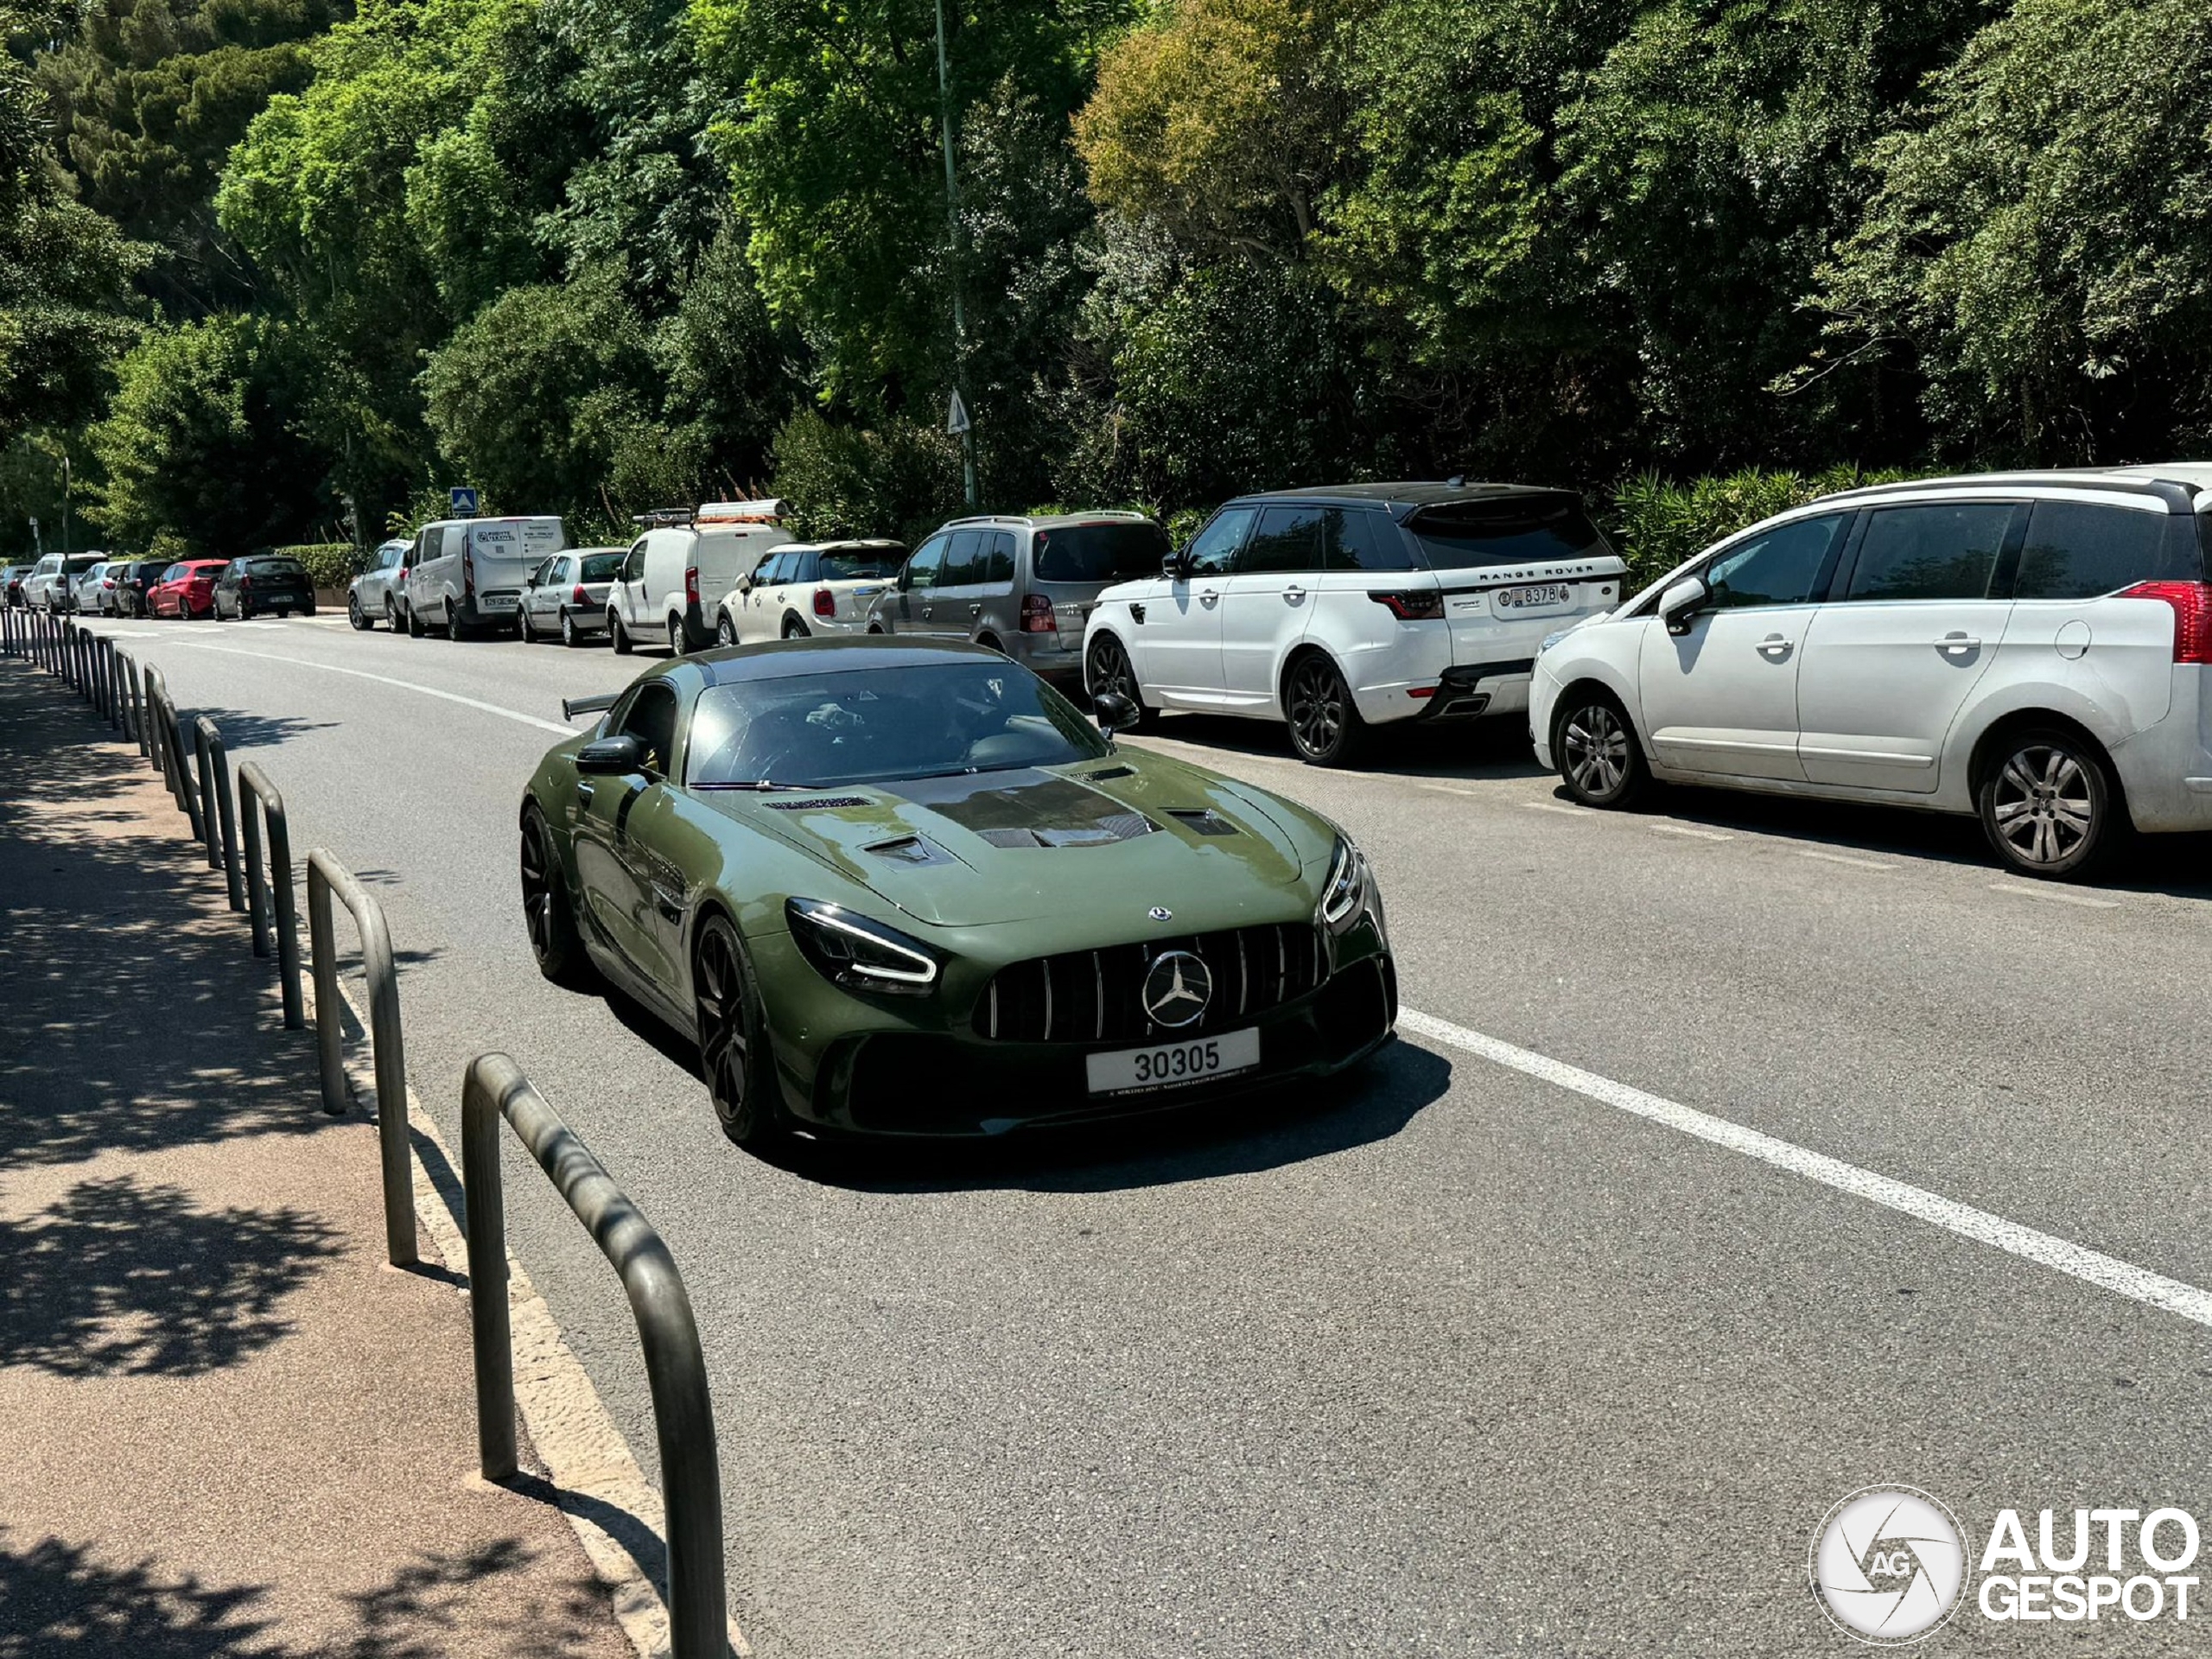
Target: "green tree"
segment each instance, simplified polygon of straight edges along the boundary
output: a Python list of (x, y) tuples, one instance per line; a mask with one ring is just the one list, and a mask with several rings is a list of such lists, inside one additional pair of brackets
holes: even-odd
[(1900, 359), (1924, 376), (1923, 407), (1940, 448), (1963, 459), (2097, 461), (2147, 458), (2212, 444), (2212, 12), (2193, 0), (2019, 0), (1929, 83), (1924, 107), (1873, 150), (1873, 197), (1822, 276), (1818, 298), (1832, 317), (1828, 340), (1806, 376), (1854, 376)]
[(308, 363), (291, 329), (251, 315), (222, 315), (151, 331), (120, 360), (115, 396), (106, 417), (91, 429), (91, 443), (106, 474), (100, 499), (89, 512), (116, 542), (143, 548), (165, 532), (200, 556), (236, 556), (257, 547), (320, 539), (313, 531), (335, 517), (320, 486), (322, 456), (302, 432)]

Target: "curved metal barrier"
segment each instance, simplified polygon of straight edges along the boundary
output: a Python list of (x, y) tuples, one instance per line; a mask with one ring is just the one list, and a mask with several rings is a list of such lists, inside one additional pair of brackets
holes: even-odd
[(386, 925), (380, 907), (364, 887), (327, 849), (316, 848), (308, 855), (307, 885), (322, 1098), (326, 1113), (342, 1114), (346, 1101), (332, 898), (334, 890), (352, 912), (359, 937), (370, 1002), (369, 1025), (375, 1081), (381, 1169), (389, 1262), (395, 1267), (412, 1266), (419, 1261), (413, 1205), (404, 1057), (396, 971)]
[(663, 1240), (586, 1147), (505, 1054), (486, 1053), (468, 1064), (461, 1096), (463, 1179), (481, 1471), (487, 1481), (506, 1479), (517, 1471), (516, 1417), (498, 1124), (504, 1116), (619, 1274), (638, 1326), (652, 1399), (666, 1522), (667, 1605), (673, 1659), (721, 1659), (728, 1649), (719, 1465), (708, 1382), (695, 1319), (682, 1278)]
[[(282, 797), (256, 761), (246, 760), (238, 768), (238, 788), (253, 952), (257, 957), (269, 956), (269, 934), (273, 922), (285, 1028), (303, 1028), (294, 880), (287, 815)], [(263, 822), (267, 825), (267, 856), (264, 874)], [(270, 900), (274, 888), (273, 918)]]
[(220, 867), (225, 873), (230, 908), (235, 912), (246, 909), (238, 854), (237, 833), (227, 756), (219, 728), (210, 717), (202, 715), (194, 721), (203, 823), (207, 830), (210, 868)]

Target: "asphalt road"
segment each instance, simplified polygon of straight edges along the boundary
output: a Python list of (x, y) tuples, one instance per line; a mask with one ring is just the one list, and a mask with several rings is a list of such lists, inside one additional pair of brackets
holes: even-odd
[[(187, 712), (209, 712), (285, 791), (299, 848), (324, 843), (379, 888), (400, 952), (411, 1081), (451, 1135), (467, 1058), (511, 1051), (667, 1235), (698, 1308), (717, 1401), (734, 1611), (763, 1656), (1848, 1653), (1806, 1588), (1808, 1545), (1831, 1503), (1869, 1483), (1908, 1482), (1944, 1499), (1977, 1549), (1999, 1508), (2212, 1508), (2208, 1331), (2145, 1275), (2212, 1287), (2202, 1031), (2212, 875), (2202, 842), (2158, 843), (2101, 889), (2052, 889), (2004, 878), (1967, 823), (1684, 792), (1643, 815), (1596, 815), (1565, 804), (1511, 731), (1414, 734), (1348, 774), (1302, 768), (1270, 728), (1182, 718), (1147, 739), (1315, 805), (1362, 842), (1385, 886), (1406, 1006), (1429, 1018), (1351, 1080), (1238, 1115), (828, 1173), (760, 1163), (725, 1143), (680, 1046), (639, 1014), (547, 986), (529, 963), (513, 866), (518, 793), (569, 694), (618, 687), (638, 665), (593, 650), (357, 635), (329, 620), (128, 626)], [(643, 1460), (653, 1444), (634, 1340), (610, 1273), (540, 1179), (509, 1176), (515, 1243)], [(1995, 1624), (1968, 1608), (1924, 1650), (2029, 1654), (2093, 1634), (2099, 1652), (2188, 1646), (2187, 1624)], [(2056, 1270), (2041, 1236), (2116, 1258), (2115, 1269)], [(1711, 1119), (1775, 1137), (1747, 1152), (1683, 1129)], [(1935, 1212), (1902, 1213), (1878, 1177), (1931, 1194)], [(2037, 1234), (1944, 1219), (1965, 1205)]]

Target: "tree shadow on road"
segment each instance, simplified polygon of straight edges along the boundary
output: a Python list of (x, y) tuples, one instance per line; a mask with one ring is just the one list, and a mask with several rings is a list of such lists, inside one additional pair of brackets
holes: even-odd
[(292, 1325), (276, 1312), (284, 1297), (340, 1250), (338, 1233), (323, 1221), (292, 1210), (197, 1210), (179, 1187), (143, 1184), (128, 1174), (78, 1182), (58, 1201), (28, 1220), (0, 1220), (0, 1366), (27, 1363), (62, 1376), (193, 1375), (232, 1364), (285, 1336)]

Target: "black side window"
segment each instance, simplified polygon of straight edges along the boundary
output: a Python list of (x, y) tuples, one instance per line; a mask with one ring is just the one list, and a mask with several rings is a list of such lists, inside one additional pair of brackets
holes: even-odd
[(1257, 528), (1236, 560), (1233, 569), (1236, 574), (1311, 572), (1322, 569), (1322, 527), (1325, 510), (1318, 506), (1268, 506), (1262, 511)]
[(645, 772), (654, 778), (667, 776), (674, 744), (677, 709), (676, 695), (667, 684), (656, 683), (641, 687), (626, 713), (620, 732), (637, 738), (645, 753)]
[(1825, 585), (1830, 558), (1852, 518), (1847, 513), (1799, 520), (1777, 528), (1719, 555), (1703, 573), (1709, 595), (1707, 608), (1714, 610), (1804, 603), (1817, 597)]
[(1257, 516), (1256, 509), (1247, 507), (1224, 508), (1201, 530), (1187, 548), (1192, 575), (1219, 575), (1226, 571)]
[(2177, 526), (2186, 531), (2190, 525), (2166, 514), (2084, 502), (2044, 501), (2031, 507), (2014, 594), (2018, 599), (2079, 599), (2109, 594), (2143, 582), (2197, 579), (2190, 561), (2176, 557), (2169, 550), (2185, 550), (2186, 544), (2170, 533)]
[(1412, 569), (1412, 560), (1398, 526), (1385, 513), (1370, 510), (1330, 508), (1324, 512), (1322, 529), (1324, 569), (1333, 570), (1403, 570)]
[(902, 569), (900, 582), (902, 588), (918, 590), (931, 588), (938, 585), (939, 565), (944, 557), (948, 538), (941, 535), (929, 539), (914, 553)]
[(1964, 600), (1987, 597), (1992, 577), (2018, 507), (2006, 503), (1916, 504), (1870, 511), (1845, 598), (1849, 601)]
[(938, 585), (947, 587), (971, 585), (982, 582), (986, 563), (987, 532), (976, 531), (961, 531), (952, 534)]
[(990, 583), (1012, 582), (1014, 572), (1014, 537), (1011, 531), (995, 531), (991, 534), (982, 581)]

